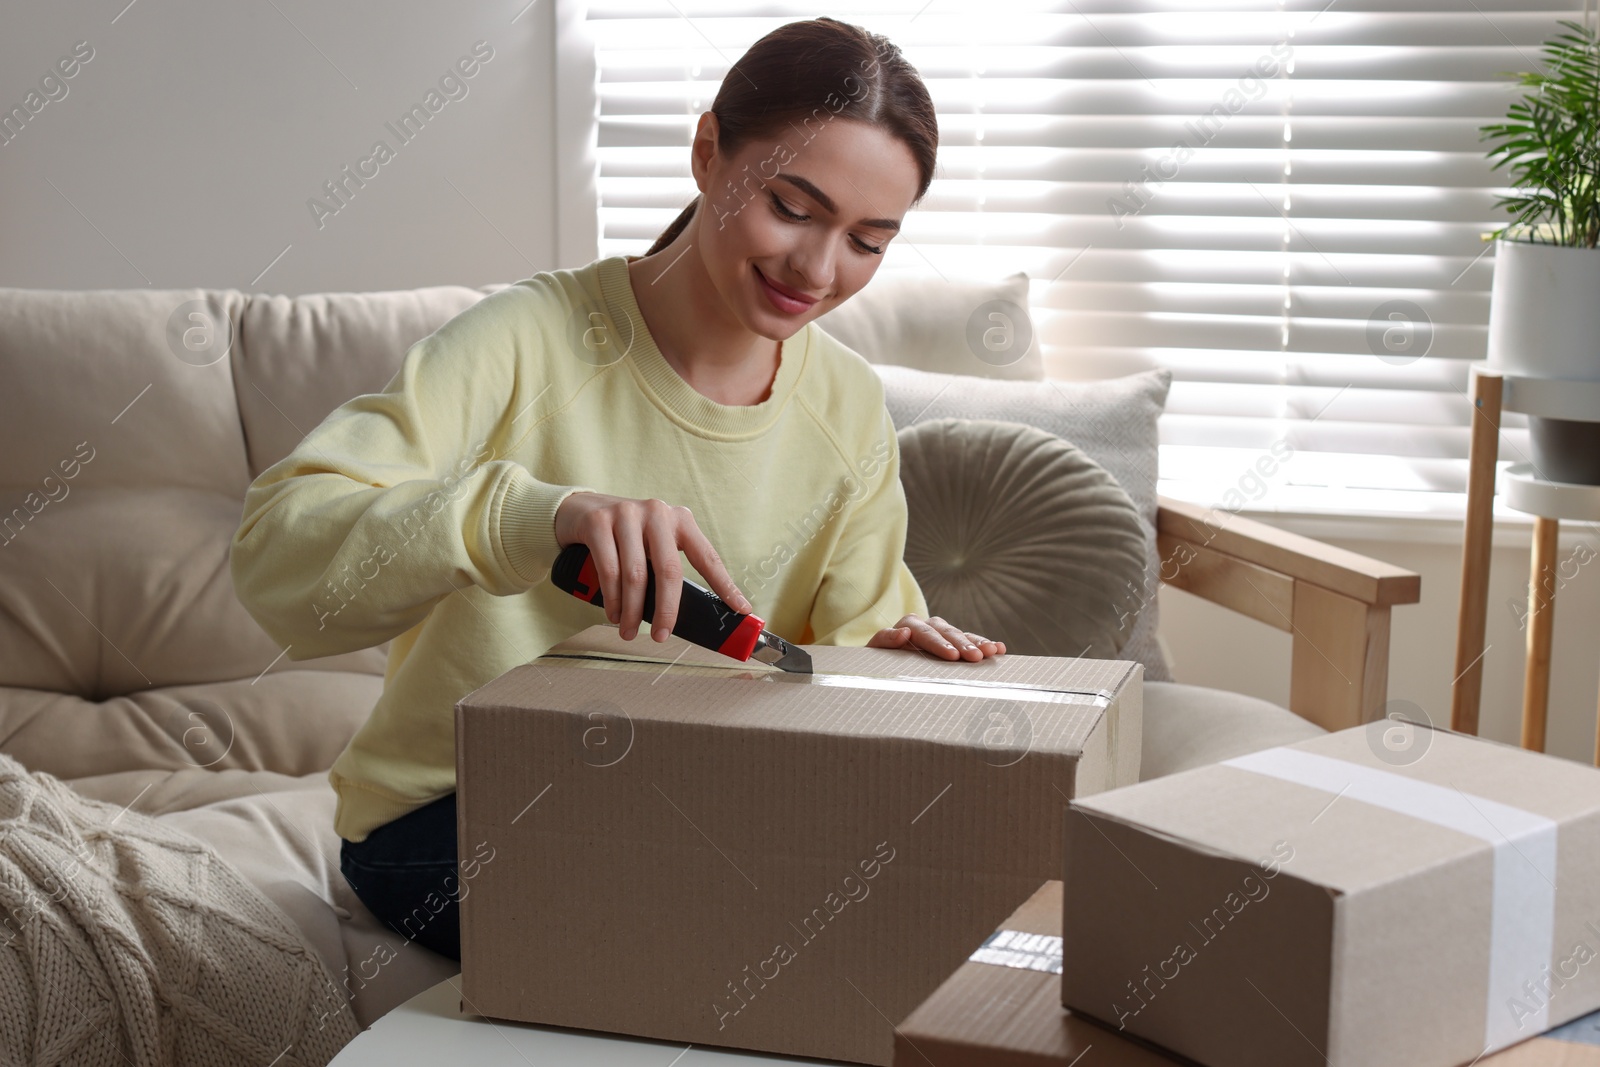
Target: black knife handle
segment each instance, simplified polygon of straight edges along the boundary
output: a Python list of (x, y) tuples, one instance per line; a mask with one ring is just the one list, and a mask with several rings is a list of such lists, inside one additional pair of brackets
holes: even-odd
[[(676, 636), (742, 661), (748, 660), (764, 627), (764, 621), (755, 615), (745, 615), (731, 609), (715, 593), (684, 577), (677, 617), (671, 632)], [(602, 590), (589, 548), (583, 542), (573, 542), (560, 551), (552, 568), (551, 579), (555, 586), (597, 607), (604, 607)], [(655, 607), (656, 579), (653, 567), (647, 560), (647, 576), (642, 611), (642, 622), (652, 623)]]

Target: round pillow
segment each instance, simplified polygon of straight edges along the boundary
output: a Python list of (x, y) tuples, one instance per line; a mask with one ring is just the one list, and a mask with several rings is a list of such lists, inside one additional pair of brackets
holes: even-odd
[(1146, 535), (1138, 510), (1116, 479), (1078, 448), (1053, 434), (1019, 423), (988, 420), (942, 419), (922, 422), (898, 431), (901, 477), (908, 505), (908, 527), (904, 559), (923, 591), (931, 613), (975, 634), (1005, 642), (1009, 653), (1115, 659), (1128, 640), (1145, 597)]

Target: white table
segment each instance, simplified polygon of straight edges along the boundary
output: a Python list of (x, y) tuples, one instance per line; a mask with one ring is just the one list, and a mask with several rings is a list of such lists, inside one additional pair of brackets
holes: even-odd
[[(330, 1067), (393, 1067), (397, 1065), (470, 1063), (477, 1067), (751, 1067), (840, 1067), (839, 1063), (716, 1048), (704, 1048), (595, 1032), (492, 1020), (461, 1011), (458, 974), (418, 994), (378, 1020), (336, 1056)], [(1600, 1011), (1495, 1055), (1491, 1062), (1502, 1067), (1600, 1067)]]
[(410, 1064), (470, 1063), (479, 1067), (528, 1067), (692, 1067), (697, 1064), (715, 1067), (830, 1067), (837, 1061), (821, 1061), (717, 1048), (707, 1048), (580, 1030), (492, 1020), (461, 1010), (460, 975), (456, 975), (420, 993), (379, 1019), (336, 1056), (330, 1067), (392, 1067)]

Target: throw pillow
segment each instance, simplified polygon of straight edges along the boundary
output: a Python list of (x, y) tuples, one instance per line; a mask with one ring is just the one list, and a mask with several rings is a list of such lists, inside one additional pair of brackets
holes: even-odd
[(884, 384), (887, 406), (897, 431), (926, 420), (946, 418), (990, 419), (1025, 423), (1055, 435), (1077, 446), (1116, 479), (1139, 510), (1146, 537), (1146, 567), (1141, 586), (1124, 591), (1121, 605), (1133, 630), (1119, 657), (1144, 664), (1146, 680), (1171, 681), (1171, 674), (1155, 635), (1158, 627), (1159, 556), (1156, 540), (1158, 421), (1171, 385), (1171, 372), (1163, 368), (1115, 379), (1092, 381), (991, 381), (963, 375), (932, 374), (902, 367), (879, 366), (874, 367)]
[(1040, 380), (1044, 377), (1040, 343), (1028, 314), (1029, 277), (1021, 271), (1000, 281), (946, 280), (921, 276), (880, 275), (852, 299), (815, 320), (820, 327), (871, 362), (907, 366), (927, 371), (1004, 379)]
[(1113, 477), (1078, 448), (1052, 434), (1024, 424), (989, 420), (943, 419), (920, 422), (898, 433), (902, 479), (909, 513), (905, 561), (924, 592), (930, 611), (967, 630), (1005, 642), (1009, 653), (1116, 659), (1132, 634), (1123, 607), (1125, 590), (1143, 581), (1146, 540), (1142, 520), (1132, 500)]

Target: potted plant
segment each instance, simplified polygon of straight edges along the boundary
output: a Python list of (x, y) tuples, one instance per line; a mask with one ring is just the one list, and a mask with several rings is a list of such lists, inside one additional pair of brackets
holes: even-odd
[[(1563, 21), (1564, 31), (1543, 45), (1546, 70), (1512, 75), (1528, 90), (1509, 107), (1505, 121), (1481, 127), (1481, 139), (1492, 143), (1488, 158), (1511, 174), (1514, 192), (1496, 202), (1512, 214), (1513, 222), (1488, 236), (1496, 241), (1488, 340), (1488, 362), (1506, 373), (1550, 379), (1600, 381), (1600, 133), (1600, 46), (1594, 28)], [(1600, 484), (1600, 422), (1528, 416), (1535, 470), (1552, 481)]]

